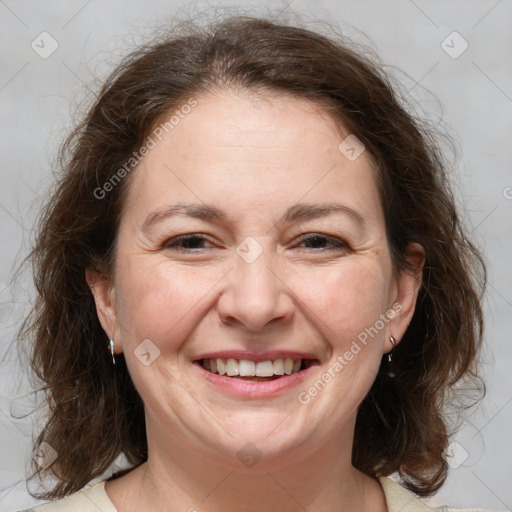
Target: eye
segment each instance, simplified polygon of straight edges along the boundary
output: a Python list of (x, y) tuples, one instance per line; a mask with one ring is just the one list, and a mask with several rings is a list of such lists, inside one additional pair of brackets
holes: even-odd
[(305, 247), (312, 249), (316, 252), (323, 252), (327, 250), (345, 250), (349, 249), (349, 245), (339, 239), (319, 234), (311, 234), (301, 239), (301, 243), (305, 243), (317, 247)]
[[(340, 250), (345, 250), (349, 249), (349, 245), (337, 238), (319, 234), (311, 234), (301, 238), (301, 244), (306, 244), (310, 246), (305, 249), (311, 249), (315, 252), (320, 252)], [(208, 247), (204, 247), (203, 243), (209, 243), (208, 239), (204, 236), (196, 234), (190, 234), (173, 238), (165, 242), (162, 246), (166, 249), (189, 252), (199, 252), (203, 249), (208, 249)]]
[(190, 235), (186, 235), (177, 237), (169, 240), (164, 243), (164, 248), (173, 250), (184, 251), (191, 252), (189, 251), (195, 252), (202, 249), (204, 247), (198, 247), (204, 242), (208, 242), (207, 238), (201, 235), (194, 234)]

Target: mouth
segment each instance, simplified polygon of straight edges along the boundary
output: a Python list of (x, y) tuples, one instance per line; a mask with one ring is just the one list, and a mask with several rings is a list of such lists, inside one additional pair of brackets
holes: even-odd
[(321, 363), (316, 359), (311, 359), (286, 357), (281, 358), (262, 360), (257, 361), (249, 359), (219, 358), (202, 358), (193, 362), (199, 365), (207, 372), (229, 378), (234, 380), (256, 382), (267, 382), (282, 379), (302, 372)]

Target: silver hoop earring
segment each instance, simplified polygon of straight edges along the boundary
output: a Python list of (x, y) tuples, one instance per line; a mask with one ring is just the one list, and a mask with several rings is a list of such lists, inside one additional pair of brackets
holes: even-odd
[(111, 352), (113, 364), (115, 365), (114, 348), (114, 343), (113, 339), (110, 339), (108, 349), (109, 347), (110, 352)]

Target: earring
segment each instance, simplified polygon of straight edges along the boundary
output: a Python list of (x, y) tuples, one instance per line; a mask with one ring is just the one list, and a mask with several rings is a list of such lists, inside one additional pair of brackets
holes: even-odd
[(395, 377), (394, 366), (392, 362), (392, 357), (395, 351), (396, 345), (396, 339), (392, 336), (390, 336), (390, 341), (392, 344), (392, 349), (388, 354), (388, 360), (389, 368), (387, 373), (388, 377), (393, 378)]
[(114, 348), (114, 343), (113, 339), (110, 339), (108, 349), (109, 347), (112, 356), (112, 360), (114, 365), (115, 365)]
[(392, 354), (394, 351), (396, 347), (396, 339), (392, 336), (390, 336), (390, 340), (392, 344), (392, 349), (388, 354), (388, 362), (390, 362), (391, 364), (392, 358)]

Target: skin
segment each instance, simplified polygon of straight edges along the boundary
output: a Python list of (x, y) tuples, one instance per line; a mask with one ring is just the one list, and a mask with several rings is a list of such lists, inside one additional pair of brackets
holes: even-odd
[[(274, 94), (258, 97), (247, 92), (225, 90), (198, 97), (198, 105), (150, 151), (130, 177), (129, 189), (120, 225), (114, 272), (110, 277), (88, 269), (86, 276), (96, 301), (98, 316), (107, 335), (115, 340), (117, 354), (123, 351), (130, 374), (144, 402), (149, 452), (148, 461), (126, 475), (106, 484), (106, 493), (120, 512), (143, 510), (205, 510), (212, 511), (387, 510), (381, 484), (351, 466), (351, 453), (357, 408), (372, 386), (383, 354), (391, 350), (390, 334), (399, 342), (413, 316), (425, 254), (420, 244), (409, 244), (406, 256), (416, 269), (415, 275), (393, 272), (371, 155), (366, 152), (351, 162), (337, 148), (345, 136), (324, 112), (305, 100)], [(265, 348), (313, 352), (321, 363), (299, 387), (270, 398), (242, 399), (225, 394), (203, 378), (191, 362), (201, 352), (223, 349), (261, 350)], [(349, 348), (354, 339), (397, 302), (402, 308), (307, 405), (298, 402), (298, 393), (306, 390)], [(183, 216), (162, 218), (145, 231), (141, 226), (152, 211), (178, 202), (211, 204), (225, 210), (232, 222), (207, 221)], [(287, 208), (297, 203), (325, 203), (335, 201), (351, 207), (364, 219), (364, 227), (345, 214), (286, 224), (278, 221)], [(262, 254), (250, 264), (236, 253), (237, 246), (249, 235), (261, 245)], [(149, 366), (142, 364), (134, 351), (147, 338), (161, 351)], [(246, 467), (237, 457), (237, 452), (250, 441), (263, 456), (253, 467)], [(182, 234), (202, 234), (207, 240), (180, 250), (165, 244)], [(302, 237), (316, 232), (348, 244), (337, 248), (327, 241), (305, 242)]]

